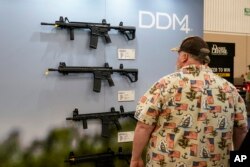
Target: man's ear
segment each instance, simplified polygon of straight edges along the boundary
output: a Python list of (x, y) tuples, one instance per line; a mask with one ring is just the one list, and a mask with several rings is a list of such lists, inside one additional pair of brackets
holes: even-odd
[(184, 63), (188, 61), (189, 55), (187, 53), (183, 53), (181, 58), (181, 62)]

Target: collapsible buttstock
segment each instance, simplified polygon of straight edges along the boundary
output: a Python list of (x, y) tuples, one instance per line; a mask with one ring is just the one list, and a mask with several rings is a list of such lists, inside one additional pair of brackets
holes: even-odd
[(127, 40), (131, 40), (135, 39), (135, 34), (136, 28), (131, 26), (123, 26), (123, 22), (120, 22), (119, 26), (120, 28), (119, 27), (119, 32), (123, 34), (127, 37)]
[(130, 81), (131, 82), (136, 82), (138, 79), (138, 71), (134, 71), (136, 72), (122, 72), (121, 75), (125, 75)]
[(132, 74), (134, 77), (134, 79), (131, 78), (130, 81), (132, 82), (136, 82), (138, 79), (138, 70), (137, 72), (133, 72)]
[(132, 40), (135, 39), (135, 30), (124, 30), (122, 33), (126, 36), (128, 40)]

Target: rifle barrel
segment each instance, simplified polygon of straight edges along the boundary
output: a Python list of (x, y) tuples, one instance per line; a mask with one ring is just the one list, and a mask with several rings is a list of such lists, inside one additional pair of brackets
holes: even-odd
[(91, 162), (94, 161), (94, 162), (99, 160), (100, 161), (112, 159), (114, 159), (115, 155), (114, 156), (114, 152), (108, 152), (104, 153), (99, 153), (91, 155), (77, 156), (68, 157), (70, 158), (64, 161), (65, 162), (72, 164), (75, 164), (87, 162)]
[(53, 23), (49, 23), (41, 22), (41, 25), (56, 25)]
[(50, 68), (49, 67), (48, 71), (58, 71), (58, 69)]

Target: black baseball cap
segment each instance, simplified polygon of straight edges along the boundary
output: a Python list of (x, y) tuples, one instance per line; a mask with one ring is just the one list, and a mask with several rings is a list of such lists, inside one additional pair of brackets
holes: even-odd
[(183, 51), (191, 54), (195, 56), (202, 56), (207, 57), (210, 52), (209, 48), (207, 44), (201, 37), (196, 36), (192, 36), (184, 39), (181, 44), (180, 47), (173, 48), (170, 50), (175, 51), (179, 51), (177, 52)]

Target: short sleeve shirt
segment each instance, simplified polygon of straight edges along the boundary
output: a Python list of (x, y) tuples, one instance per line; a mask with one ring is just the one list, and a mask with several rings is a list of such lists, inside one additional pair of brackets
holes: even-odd
[(212, 166), (221, 167), (228, 167), (229, 154), (232, 149), (233, 144), (232, 140), (233, 130), (233, 126), (247, 126), (247, 116), (244, 102), (234, 86), (229, 82), (213, 73), (209, 67), (202, 65), (198, 66), (194, 65), (184, 67), (178, 71), (169, 75), (163, 77), (152, 86), (140, 99), (136, 108), (135, 117), (137, 120), (149, 125), (156, 125), (151, 136), (147, 151), (146, 163), (148, 167), (168, 166), (171, 167), (208, 167)]

